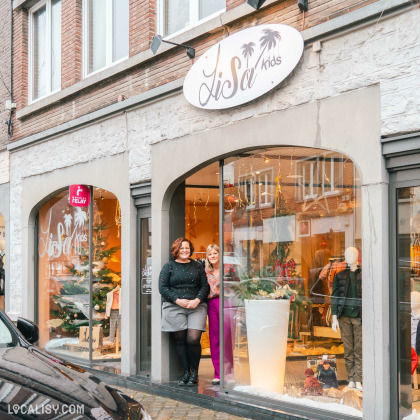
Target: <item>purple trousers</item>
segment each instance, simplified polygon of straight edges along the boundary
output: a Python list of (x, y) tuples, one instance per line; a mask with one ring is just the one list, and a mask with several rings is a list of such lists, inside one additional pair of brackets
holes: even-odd
[[(215, 378), (220, 379), (220, 341), (219, 337), (220, 329), (219, 325), (220, 314), (219, 297), (209, 299), (208, 304), (209, 336), (212, 362), (215, 370)], [(225, 308), (224, 329), (224, 348), (225, 370), (225, 374), (231, 373), (233, 366), (233, 350), (231, 328), (232, 315), (234, 308)]]

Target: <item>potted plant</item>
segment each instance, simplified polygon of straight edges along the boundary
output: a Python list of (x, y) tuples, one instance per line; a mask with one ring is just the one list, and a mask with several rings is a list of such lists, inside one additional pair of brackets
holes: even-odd
[(288, 284), (279, 284), (276, 280), (255, 278), (243, 281), (235, 287), (236, 297), (244, 300), (247, 331), (248, 351), (251, 382), (251, 386), (273, 392), (283, 393), (284, 383), (290, 307), (291, 302), (298, 302), (299, 298), (297, 291), (292, 289)]

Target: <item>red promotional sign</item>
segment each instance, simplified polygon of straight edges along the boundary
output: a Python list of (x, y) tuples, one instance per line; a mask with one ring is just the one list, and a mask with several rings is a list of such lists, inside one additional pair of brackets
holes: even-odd
[(69, 201), (70, 205), (80, 207), (84, 207), (89, 205), (90, 201), (90, 189), (88, 186), (82, 185), (70, 185), (69, 190)]

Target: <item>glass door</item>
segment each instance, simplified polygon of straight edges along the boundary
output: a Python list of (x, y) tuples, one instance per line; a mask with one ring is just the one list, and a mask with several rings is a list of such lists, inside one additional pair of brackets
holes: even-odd
[[(361, 208), (360, 177), (355, 166), (349, 158), (338, 153), (313, 148), (280, 147), (245, 152), (224, 161), (221, 208), (223, 264), (224, 264), (222, 306), (224, 333), (221, 337), (223, 353), (224, 376), (221, 380), (223, 388), (239, 394), (248, 394), (253, 398), (264, 398), (296, 405), (296, 413), (304, 412), (309, 405), (315, 410), (325, 409), (340, 414), (362, 417), (362, 294), (361, 289), (362, 275)], [(345, 388), (353, 388), (355, 397), (352, 402), (341, 399)]]
[(139, 281), (138, 288), (138, 303), (137, 316), (139, 328), (138, 339), (138, 350), (137, 373), (141, 375), (148, 375), (151, 368), (151, 310), (152, 276), (151, 278), (152, 270), (151, 225), (150, 208), (146, 209), (142, 209), (139, 213), (138, 218), (139, 253), (138, 260), (138, 277)]
[(415, 410), (420, 411), (420, 390), (418, 384), (417, 370), (420, 351), (420, 221), (420, 185), (397, 188), (395, 196), (396, 202), (396, 257), (395, 261), (396, 267), (396, 283), (394, 289), (397, 305), (396, 321), (397, 345), (396, 351), (397, 355), (399, 411), (399, 420), (410, 414)]

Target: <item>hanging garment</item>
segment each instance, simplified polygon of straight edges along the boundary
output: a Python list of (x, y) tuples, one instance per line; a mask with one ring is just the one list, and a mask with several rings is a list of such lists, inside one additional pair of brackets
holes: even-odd
[(120, 336), (121, 336), (121, 316), (118, 309), (113, 309), (111, 310), (110, 319), (110, 328), (109, 341), (114, 343), (116, 334), (117, 328)]
[(319, 276), (320, 279), (326, 280), (327, 288), (328, 286), (329, 295), (333, 294), (332, 293), (333, 280), (334, 280), (336, 274), (346, 268), (346, 262), (344, 261), (333, 260), (324, 267), (321, 272)]
[(417, 368), (418, 362), (418, 356), (412, 346), (411, 349), (411, 374), (413, 375)]
[(5, 270), (2, 268), (0, 268), (0, 295), (4, 295), (5, 293)]
[(411, 316), (411, 348), (412, 346), (416, 350), (417, 354), (420, 354), (420, 352), (417, 352), (417, 343), (419, 340), (419, 348), (420, 346), (420, 337), (418, 336), (419, 328), (419, 322), (420, 318), (416, 316), (412, 315)]
[(113, 303), (114, 297), (114, 293), (116, 293), (120, 296), (118, 296), (118, 302), (119, 312), (121, 315), (121, 290), (120, 286), (118, 286), (114, 288), (114, 289), (107, 293), (106, 310), (106, 314), (109, 318), (110, 317), (111, 309)]

